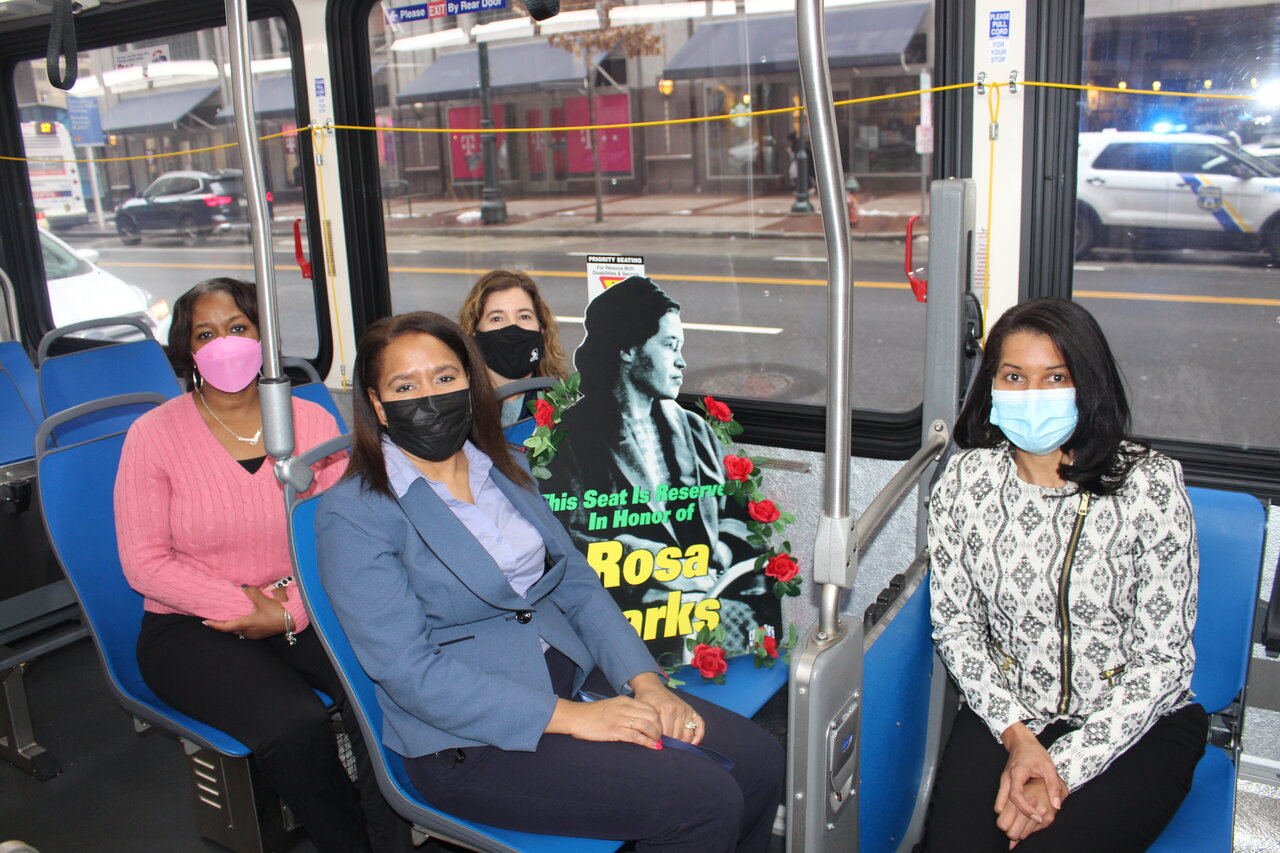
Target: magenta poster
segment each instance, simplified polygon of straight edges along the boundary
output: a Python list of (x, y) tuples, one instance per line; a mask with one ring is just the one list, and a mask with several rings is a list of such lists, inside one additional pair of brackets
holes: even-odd
[[(452, 175), (455, 180), (478, 179), (483, 178), (483, 169), (480, 133), (450, 133), (450, 148)], [(481, 120), (481, 111), (479, 106), (451, 107), (448, 112), (448, 123), (450, 128), (479, 128)], [(499, 175), (505, 177), (506, 134), (500, 134), (497, 138)], [(492, 109), (495, 128), (505, 127), (505, 110), (497, 105)]]
[[(596, 138), (600, 147), (600, 170), (606, 174), (629, 174), (632, 170), (631, 129), (617, 128), (596, 131)], [(630, 122), (629, 99), (628, 94), (595, 95), (595, 125), (624, 124)], [(593, 174), (590, 132), (585, 130), (568, 132), (568, 163), (570, 173), (576, 176)], [(586, 96), (565, 99), (565, 120), (567, 126), (578, 127), (591, 125), (589, 107)]]

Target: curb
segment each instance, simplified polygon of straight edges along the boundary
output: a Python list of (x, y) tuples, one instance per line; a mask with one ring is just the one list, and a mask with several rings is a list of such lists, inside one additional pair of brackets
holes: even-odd
[[(735, 230), (729, 229), (694, 232), (680, 229), (590, 229), (530, 228), (438, 227), (415, 229), (386, 228), (386, 236), (420, 236), (429, 237), (488, 236), (571, 237), (599, 236), (611, 239), (620, 239), (628, 237), (658, 238), (762, 239), (771, 240), (823, 240), (823, 232), (790, 232)], [(52, 232), (63, 238), (80, 237), (100, 239), (117, 238), (118, 232), (78, 229)], [(850, 232), (853, 242), (870, 241), (902, 241), (904, 234), (890, 232), (868, 233)], [(289, 231), (273, 229), (272, 238), (292, 236)], [(917, 231), (918, 236), (926, 236), (928, 231)]]

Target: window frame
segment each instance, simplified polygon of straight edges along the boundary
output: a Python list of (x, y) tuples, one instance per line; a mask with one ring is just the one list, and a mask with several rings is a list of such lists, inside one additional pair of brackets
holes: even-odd
[[(22, 339), (32, 345), (54, 327), (25, 163), (18, 161), (0, 161), (0, 179), (15, 189), (15, 205), (0, 207), (0, 233), (8, 238), (0, 246), (0, 263), (14, 282)], [(224, 4), (218, 0), (191, 0), (183, 5), (181, 15), (158, 15), (146, 4), (95, 7), (76, 15), (78, 48), (80, 52), (226, 26)], [(48, 28), (44, 18), (36, 18), (28, 26), (4, 30), (0, 56), (0, 130), (0, 153), (20, 157), (23, 151), (16, 94), (13, 83), (18, 65), (43, 58), (47, 52)], [(296, 120), (300, 128), (312, 122), (305, 75), (301, 28), (295, 6), (287, 0), (251, 0), (247, 11), (251, 21), (274, 17), (282, 20), (289, 37)], [(321, 376), (327, 375), (334, 358), (327, 277), (323, 263), (313, 264), (312, 286), (317, 339), (317, 352), (309, 360)], [(310, 246), (323, 245), (318, 197), (314, 181), (303, 180), (305, 223)], [(299, 155), (304, 163), (314, 159), (310, 134), (298, 134)]]

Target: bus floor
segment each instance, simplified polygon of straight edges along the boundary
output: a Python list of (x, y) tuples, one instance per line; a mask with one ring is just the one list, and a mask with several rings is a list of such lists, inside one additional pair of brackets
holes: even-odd
[[(26, 666), (24, 677), (37, 742), (55, 756), (63, 769), (60, 776), (40, 782), (0, 760), (0, 842), (19, 839), (42, 853), (212, 853), (226, 849), (199, 836), (189, 786), (185, 755), (175, 738), (157, 729), (139, 735), (108, 689), (94, 646), (86, 639), (49, 653)], [(780, 735), (786, 727), (785, 691), (781, 691), (757, 718), (770, 731)], [(427, 853), (449, 853), (461, 849), (432, 840), (418, 850)], [(316, 847), (305, 838), (286, 853), (314, 853)], [(783, 853), (783, 838), (775, 834), (770, 853)]]

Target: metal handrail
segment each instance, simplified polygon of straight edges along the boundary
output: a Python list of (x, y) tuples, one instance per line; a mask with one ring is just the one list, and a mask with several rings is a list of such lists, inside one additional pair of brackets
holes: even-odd
[(5, 317), (8, 327), (8, 336), (2, 339), (16, 341), (20, 340), (19, 331), (19, 324), (16, 307), (16, 295), (14, 291), (12, 282), (4, 270), (0, 268), (0, 293), (5, 303)]
[[(828, 258), (828, 344), (827, 359), (828, 387), (826, 429), (826, 463), (822, 513), (814, 562), (843, 559), (851, 516), (849, 485), (851, 402), (850, 382), (852, 265), (848, 213), (844, 202), (844, 183), (825, 42), (823, 0), (797, 0), (796, 13), (799, 65), (806, 106)], [(838, 590), (823, 590), (819, 620), (820, 632), (833, 637), (838, 631)]]
[(259, 329), (263, 352), (263, 374), (258, 383), (263, 422), (264, 450), (277, 461), (277, 477), (281, 476), (280, 464), (291, 456), (295, 448), (290, 383), (282, 368), (278, 322), (279, 314), (272, 253), (269, 212), (266, 203), (260, 152), (254, 128), (255, 112), (251, 79), (247, 0), (225, 0), (230, 60), (230, 74), (236, 130), (249, 213), (255, 275), (258, 289)]
[(855, 523), (849, 547), (849, 557), (867, 544), (900, 501), (915, 485), (927, 466), (935, 461), (946, 447), (950, 439), (949, 431), (944, 421), (936, 420), (931, 424), (928, 436), (923, 445), (895, 474), (876, 496)]

